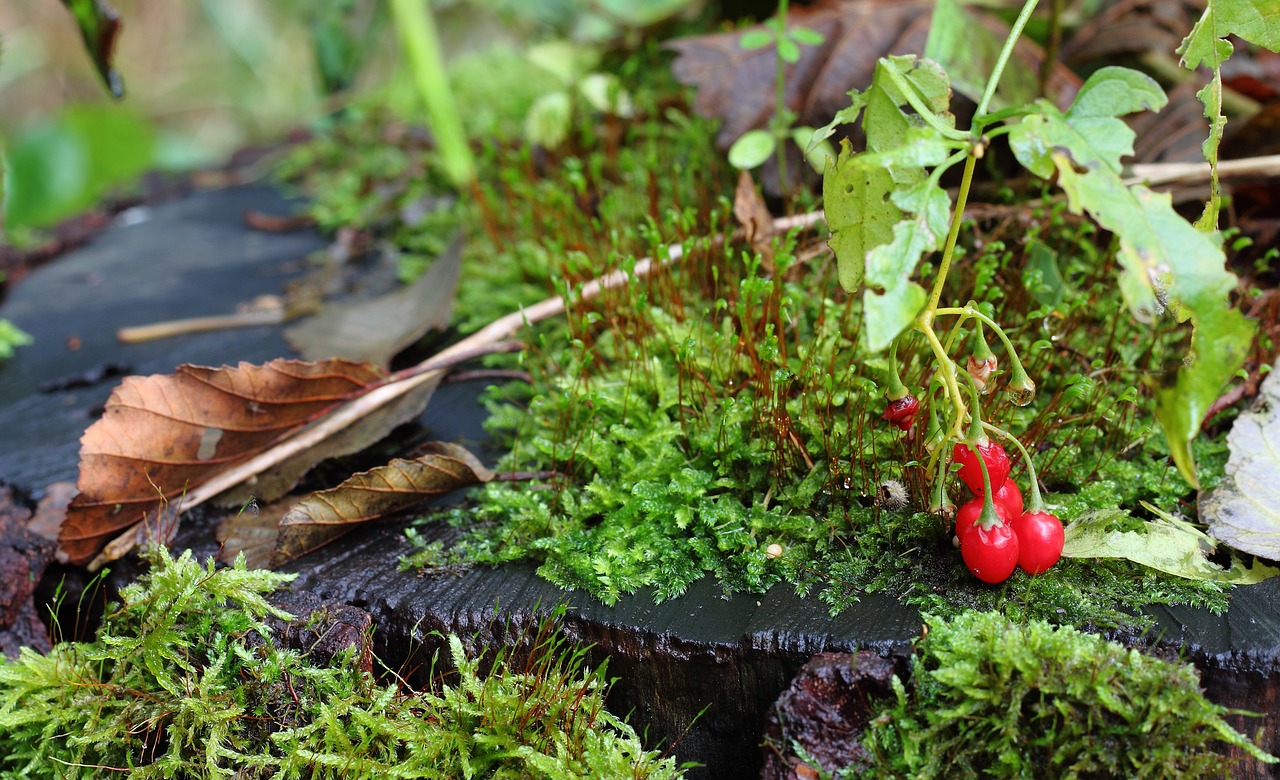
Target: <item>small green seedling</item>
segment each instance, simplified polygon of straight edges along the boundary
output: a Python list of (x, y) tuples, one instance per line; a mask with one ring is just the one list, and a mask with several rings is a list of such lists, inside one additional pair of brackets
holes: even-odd
[(728, 153), (729, 163), (740, 170), (749, 170), (760, 166), (772, 155), (776, 155), (780, 188), (785, 192), (789, 187), (784, 143), (790, 139), (805, 152), (806, 159), (818, 172), (822, 171), (828, 157), (835, 158), (835, 153), (829, 144), (818, 146), (811, 150), (807, 148), (814, 132), (812, 127), (791, 127), (797, 116), (787, 107), (785, 95), (786, 67), (799, 61), (802, 45), (817, 46), (825, 40), (819, 32), (806, 27), (788, 27), (786, 23), (788, 0), (780, 0), (777, 15), (764, 23), (763, 28), (745, 33), (739, 43), (744, 50), (760, 49), (771, 45), (775, 46), (776, 73), (775, 80), (775, 109), (767, 129), (750, 130), (735, 141)]

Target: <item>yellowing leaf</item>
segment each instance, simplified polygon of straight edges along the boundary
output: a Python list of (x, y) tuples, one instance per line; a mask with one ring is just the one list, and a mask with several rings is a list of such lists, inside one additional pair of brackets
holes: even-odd
[(385, 368), (389, 366), (393, 357), (433, 330), (442, 330), (449, 325), (461, 265), (462, 245), (460, 238), (455, 238), (425, 273), (412, 283), (387, 294), (370, 299), (329, 303), (318, 313), (285, 330), (285, 337), (298, 353), (308, 360), (335, 358), (366, 361)]
[(1074, 558), (1124, 558), (1169, 574), (1193, 580), (1204, 580), (1236, 584), (1252, 584), (1280, 574), (1280, 570), (1260, 563), (1249, 567), (1233, 559), (1231, 568), (1227, 569), (1209, 561), (1207, 556), (1214, 551), (1214, 541), (1190, 523), (1146, 505), (1157, 516), (1157, 520), (1142, 522), (1142, 531), (1120, 529), (1136, 522), (1126, 511), (1115, 509), (1094, 511), (1067, 525), (1063, 556)]
[(411, 460), (396, 458), (386, 465), (354, 475), (335, 488), (315, 493), (294, 505), (280, 521), (280, 534), (271, 561), (274, 566), (325, 545), (361, 524), (411, 507), (428, 499), (491, 480), (493, 476), (469, 451), (459, 445), (434, 441), (429, 452)]

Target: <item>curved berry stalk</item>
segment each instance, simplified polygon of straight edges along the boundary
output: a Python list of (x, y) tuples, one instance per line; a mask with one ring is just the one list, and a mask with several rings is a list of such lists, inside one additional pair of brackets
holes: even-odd
[[(1002, 519), (993, 501), (992, 474), (984, 458), (978, 457), (976, 462), (981, 474), (981, 511), (967, 528), (957, 514), (961, 554), (966, 566), (978, 579), (991, 584), (1002, 582), (1007, 579), (1018, 565), (1020, 556), (1020, 541), (1011, 524)], [(986, 435), (980, 418), (977, 387), (971, 381), (970, 386), (973, 397), (973, 412), (970, 439), (974, 441), (983, 440), (992, 443)], [(1005, 461), (1006, 467), (1001, 484), (1008, 474), (1006, 456)]]
[(1022, 444), (1009, 433), (989, 424), (984, 424), (985, 428), (1010, 441), (1018, 450), (1027, 466), (1030, 483), (1030, 499), (1025, 511), (1012, 521), (1012, 527), (1020, 542), (1018, 565), (1030, 574), (1037, 575), (1047, 571), (1060, 559), (1065, 539), (1065, 530), (1059, 518), (1046, 510), (1038, 485), (1038, 480), (1030, 455)]
[(920, 406), (919, 400), (907, 389), (900, 379), (896, 356), (898, 342), (896, 339), (891, 346), (889, 358), (890, 364), (890, 373), (889, 386), (886, 392), (886, 397), (890, 401), (882, 415), (883, 419), (903, 431), (908, 431), (913, 425)]

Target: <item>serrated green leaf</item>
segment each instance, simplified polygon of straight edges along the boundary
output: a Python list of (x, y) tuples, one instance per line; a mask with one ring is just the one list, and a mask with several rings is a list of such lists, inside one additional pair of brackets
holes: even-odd
[(877, 352), (889, 346), (896, 337), (912, 323), (926, 301), (925, 289), (911, 280), (921, 256), (940, 247), (949, 225), (950, 197), (934, 181), (926, 180), (911, 189), (896, 191), (891, 198), (895, 205), (912, 216), (897, 223), (893, 229), (893, 240), (870, 251), (867, 256), (865, 277), (864, 314), (866, 321), (865, 344), (870, 351)]
[(1213, 231), (1217, 229), (1221, 198), (1220, 187), (1217, 174), (1218, 152), (1227, 120), (1222, 111), (1222, 86), (1220, 70), (1215, 69), (1213, 76), (1205, 86), (1197, 92), (1197, 97), (1205, 107), (1204, 115), (1210, 122), (1209, 134), (1202, 145), (1202, 153), (1206, 161), (1210, 163), (1212, 170), (1210, 196), (1202, 213), (1196, 224), (1197, 228), (1204, 231)]
[(1234, 46), (1226, 39), (1230, 34), (1273, 51), (1280, 50), (1280, 9), (1274, 0), (1209, 0), (1203, 14), (1178, 48), (1182, 65), (1191, 71), (1205, 64), (1214, 71), (1211, 80), (1197, 95), (1205, 106), (1205, 115), (1210, 123), (1210, 133), (1203, 146), (1203, 155), (1213, 168), (1210, 198), (1197, 224), (1200, 230), (1217, 230), (1220, 196), (1217, 172), (1218, 150), (1226, 122), (1222, 112), (1222, 97), (1221, 66), (1232, 54)]
[(1233, 548), (1271, 559), (1280, 558), (1280, 459), (1280, 362), (1261, 385), (1258, 399), (1252, 408), (1239, 415), (1227, 437), (1230, 454), (1225, 470), (1225, 477), (1213, 490), (1203, 495), (1199, 503), (1200, 518), (1207, 522), (1210, 535)]
[(867, 152), (855, 155), (846, 144), (824, 177), (824, 201), (832, 236), (829, 242), (836, 254), (841, 285), (852, 293), (864, 282), (871, 288), (864, 294), (865, 344), (874, 352), (884, 348), (911, 323), (926, 300), (924, 289), (910, 280), (923, 253), (939, 248), (949, 225), (949, 198), (925, 169), (945, 161), (952, 146), (911, 108), (903, 89), (911, 90), (918, 103), (950, 127), (955, 122), (948, 112), (950, 89), (947, 77), (936, 62), (911, 56), (880, 59), (871, 88), (864, 94), (855, 94), (853, 111), (864, 102), (863, 129), (867, 139)]
[(774, 152), (776, 148), (776, 140), (772, 133), (766, 130), (757, 129), (749, 131), (739, 138), (730, 148), (728, 154), (728, 161), (734, 167), (740, 170), (749, 170), (757, 167), (765, 162)]
[(1233, 558), (1231, 569), (1225, 568), (1209, 561), (1207, 556), (1214, 551), (1214, 541), (1188, 522), (1144, 504), (1156, 516), (1157, 520), (1142, 522), (1143, 531), (1119, 530), (1120, 524), (1131, 525), (1134, 521), (1125, 510), (1113, 509), (1095, 511), (1078, 519), (1066, 526), (1063, 556), (1073, 558), (1124, 558), (1169, 574), (1193, 580), (1204, 580), (1236, 584), (1253, 584), (1280, 574), (1280, 570), (1260, 563), (1247, 567), (1240, 561)]
[(848, 92), (851, 102), (850, 106), (838, 111), (830, 123), (816, 130), (805, 148), (806, 155), (810, 153), (821, 144), (829, 139), (835, 132), (836, 128), (842, 125), (855, 123), (866, 104), (866, 94), (854, 88)]
[(1178, 50), (1185, 68), (1192, 70), (1204, 64), (1215, 69), (1230, 57), (1234, 47), (1225, 39), (1232, 34), (1246, 41), (1275, 51), (1280, 49), (1280, 10), (1274, 0), (1209, 0), (1204, 12)]
[(930, 128), (913, 128), (908, 128), (899, 145), (882, 151), (865, 152), (856, 156), (851, 160), (851, 164), (869, 168), (881, 167), (892, 171), (908, 171), (904, 178), (918, 179), (923, 173), (923, 168), (939, 165), (949, 157), (956, 145), (948, 142)]
[(1216, 235), (1197, 230), (1173, 210), (1170, 194), (1153, 192), (1141, 184), (1127, 188), (1115, 173), (1104, 168), (1080, 173), (1063, 154), (1050, 155), (1057, 169), (1060, 184), (1068, 196), (1069, 207), (1076, 213), (1088, 212), (1100, 225), (1118, 235), (1121, 245), (1118, 257), (1123, 268), (1120, 289), (1135, 316), (1144, 321), (1168, 308), (1179, 322), (1190, 321), (1193, 327), (1191, 352), (1177, 373), (1174, 385), (1157, 393), (1156, 415), (1165, 431), (1176, 464), (1192, 486), (1198, 486), (1190, 445), (1208, 408), (1242, 364), (1252, 339), (1253, 324), (1228, 306), (1228, 297), (1237, 284), (1236, 277), (1225, 269), (1225, 258)]
[(1104, 167), (1117, 173), (1121, 171), (1120, 158), (1133, 154), (1134, 132), (1118, 117), (1144, 109), (1158, 111), (1168, 100), (1155, 80), (1137, 71), (1119, 67), (1105, 67), (1096, 72), (1085, 82), (1069, 110), (1064, 114), (1046, 100), (1037, 101), (1038, 113), (1028, 116), (1011, 129), (1009, 143), (1020, 163), (1040, 177), (1050, 178), (1054, 169), (1051, 154), (1065, 151), (1078, 167), (1088, 169)]

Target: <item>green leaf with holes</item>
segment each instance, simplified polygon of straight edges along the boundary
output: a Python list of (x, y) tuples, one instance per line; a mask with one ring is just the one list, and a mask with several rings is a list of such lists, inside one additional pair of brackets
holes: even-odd
[[(859, 114), (867, 143), (866, 152), (854, 153), (847, 142), (824, 177), (824, 199), (832, 249), (836, 254), (841, 285), (852, 293), (864, 285), (865, 345), (872, 351), (882, 350), (910, 324), (926, 300), (924, 289), (911, 280), (922, 255), (940, 248), (949, 226), (950, 199), (928, 169), (944, 163), (957, 146), (912, 108), (912, 103), (928, 112), (934, 123), (953, 128), (955, 119), (949, 114), (950, 83), (938, 63), (912, 56), (881, 58), (869, 89), (864, 93), (851, 93), (853, 104), (843, 118), (852, 122)], [(815, 141), (829, 136), (836, 123), (815, 133)]]

